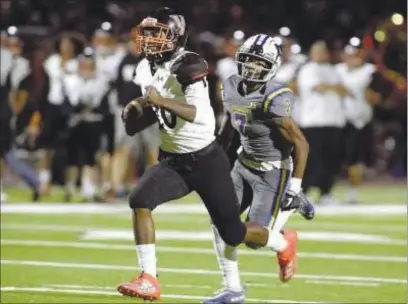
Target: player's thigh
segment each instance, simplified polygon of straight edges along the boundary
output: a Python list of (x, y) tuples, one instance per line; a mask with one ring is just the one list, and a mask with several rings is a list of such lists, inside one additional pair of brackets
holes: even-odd
[(200, 196), (208, 211), (213, 223), (217, 228), (221, 236), (225, 243), (231, 246), (237, 246), (244, 240), (246, 229), (240, 218), (240, 208), (232, 179), (230, 173), (230, 164), (227, 157), (220, 147), (216, 146), (209, 154), (199, 159), (193, 181), (194, 189)]
[(152, 210), (156, 208), (160, 204), (183, 197), (192, 191), (186, 183), (182, 176), (177, 173), (174, 169), (165, 162), (161, 162), (149, 168), (148, 168), (132, 191), (129, 198), (129, 204), (132, 209), (139, 208), (146, 208)]
[(281, 202), (285, 195), (288, 182), (291, 176), (291, 171), (284, 169), (276, 169), (257, 175), (253, 173), (254, 176), (251, 183), (254, 194), (247, 220), (253, 222), (263, 225), (272, 229), (281, 204)]
[(253, 194), (252, 188), (251, 188), (249, 184), (243, 177), (241, 173), (241, 169), (242, 165), (238, 160), (235, 163), (233, 168), (231, 172), (231, 176), (240, 207), (240, 212), (243, 213), (250, 205), (252, 200)]

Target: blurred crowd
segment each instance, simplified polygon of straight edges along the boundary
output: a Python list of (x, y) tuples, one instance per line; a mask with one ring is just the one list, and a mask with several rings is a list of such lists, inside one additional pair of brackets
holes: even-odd
[[(249, 1), (210, 0), (206, 1), (141, 1), (101, 1), (1, 0), (1, 86), (0, 105), (2, 176), (3, 187), (16, 175), (33, 189), (33, 201), (49, 193), (52, 184), (60, 184), (65, 186), (65, 200), (69, 201), (79, 186), (81, 195), (87, 201), (109, 201), (125, 195), (146, 167), (156, 163), (160, 139), (156, 125), (131, 138), (127, 137), (121, 124), (120, 113), (127, 102), (141, 94), (140, 89), (132, 82), (135, 68), (140, 59), (132, 40), (132, 28), (155, 8), (163, 5), (172, 6), (185, 15), (189, 26), (189, 49), (199, 53), (208, 61), (209, 71), (208, 79), (214, 111), (219, 123), (223, 112), (219, 89), (219, 83), (236, 72), (235, 51), (246, 38), (258, 32), (264, 32), (280, 40), (283, 52), (283, 63), (276, 79), (289, 85), (299, 95), (299, 105), (294, 110), (296, 120), (305, 132), (311, 145), (310, 168), (326, 172), (319, 176), (310, 172), (305, 188), (318, 187), (323, 194), (330, 193), (335, 178), (339, 175), (347, 176), (350, 184), (358, 186), (364, 176), (390, 174), (399, 177), (406, 176), (407, 140), (407, 101), (406, 86), (407, 62), (406, 1), (389, 1), (385, 4), (375, 1), (368, 6), (362, 1), (293, 0), (259, 1), (254, 5)], [(342, 69), (364, 66), (369, 76), (365, 85), (369, 91), (363, 117), (353, 118), (353, 110), (343, 106), (317, 110), (319, 104), (307, 105), (313, 99), (327, 98), (323, 85), (319, 96), (309, 97), (306, 87), (310, 79), (324, 78), (344, 88), (352, 90)], [(341, 104), (346, 97), (340, 89), (331, 92), (332, 104)], [(350, 130), (359, 130), (358, 137), (354, 138), (350, 144)], [(311, 68), (314, 63), (324, 64), (326, 68), (318, 70)], [(237, 141), (229, 153), (233, 160), (238, 145)], [(353, 146), (353, 154), (347, 148)]]

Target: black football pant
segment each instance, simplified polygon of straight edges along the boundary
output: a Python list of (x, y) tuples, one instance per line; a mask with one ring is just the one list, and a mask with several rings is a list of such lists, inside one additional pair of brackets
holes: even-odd
[(246, 232), (246, 228), (240, 219), (240, 209), (230, 173), (230, 166), (229, 161), (226, 155), (216, 142), (214, 142), (203, 149), (193, 153), (183, 154), (172, 154), (160, 151), (160, 162), (156, 165), (149, 168), (144, 174), (135, 188), (133, 189), (129, 199), (131, 209), (144, 208), (152, 210), (156, 208), (160, 204), (183, 197), (193, 191), (198, 193), (208, 211), (213, 223), (217, 228), (225, 243), (231, 246), (236, 246), (243, 242)]
[(331, 127), (314, 127), (312, 128), (304, 128), (302, 130), (309, 144), (309, 153), (306, 170), (303, 179), (303, 190), (306, 194), (312, 186), (319, 188), (321, 195), (330, 194), (334, 184), (336, 175), (340, 169), (342, 145), (343, 140), (342, 136), (343, 132), (343, 128)]

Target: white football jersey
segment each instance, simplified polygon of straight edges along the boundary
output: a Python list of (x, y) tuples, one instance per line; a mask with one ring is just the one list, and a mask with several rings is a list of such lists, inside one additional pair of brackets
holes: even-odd
[(194, 54), (183, 50), (177, 57), (170, 61), (163, 64), (157, 68), (156, 72), (152, 75), (150, 64), (147, 59), (143, 59), (137, 67), (134, 82), (140, 86), (144, 95), (148, 86), (152, 86), (156, 88), (163, 97), (173, 99), (178, 102), (193, 105), (197, 108), (197, 117), (205, 118), (195, 122), (189, 122), (162, 108), (155, 108), (156, 114), (158, 118), (160, 127), (161, 149), (166, 152), (173, 153), (189, 153), (197, 151), (206, 147), (215, 140), (215, 119), (209, 96), (208, 87), (205, 78), (199, 81), (193, 83), (183, 88), (177, 79), (177, 76), (170, 71), (174, 63), (187, 54)]
[(353, 96), (347, 96), (344, 100), (344, 104), (347, 120), (357, 128), (359, 129), (364, 127), (367, 123), (371, 121), (373, 114), (372, 105), (366, 100), (365, 93), (371, 81), (372, 76), (376, 69), (375, 65), (369, 63), (365, 63), (361, 66), (357, 68), (351, 69), (344, 63), (336, 64), (336, 68), (343, 84), (351, 94)]
[(52, 54), (44, 61), (43, 65), (44, 69), (48, 76), (49, 80), (49, 90), (47, 98), (50, 103), (54, 105), (61, 105), (64, 101), (64, 95), (62, 82), (66, 74), (76, 74), (78, 67), (78, 63), (76, 59), (72, 59), (66, 62), (64, 66), (61, 65), (61, 56), (58, 54)]

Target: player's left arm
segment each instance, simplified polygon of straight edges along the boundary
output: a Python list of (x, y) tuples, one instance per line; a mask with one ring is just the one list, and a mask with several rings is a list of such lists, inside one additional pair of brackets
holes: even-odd
[(266, 117), (267, 123), (278, 127), (281, 133), (289, 142), (293, 143), (295, 150), (294, 170), (290, 184), (290, 188), (293, 192), (298, 193), (301, 191), (301, 186), (302, 180), (305, 170), (309, 152), (309, 145), (302, 132), (292, 118), (292, 108), (295, 101), (295, 95), (288, 89), (282, 93), (272, 98), (268, 102), (268, 97), (264, 104), (264, 111), (266, 111), (267, 119)]
[(172, 71), (177, 77), (177, 79), (182, 86), (185, 93), (185, 96), (187, 103), (181, 103), (176, 100), (162, 97), (154, 87), (147, 87), (146, 96), (150, 103), (168, 110), (172, 112), (186, 121), (201, 124), (205, 124), (207, 107), (204, 106), (208, 100), (203, 100), (208, 94), (207, 84), (205, 78), (208, 72), (207, 64), (201, 56), (193, 53), (190, 53), (185, 55), (177, 62), (173, 64)]

